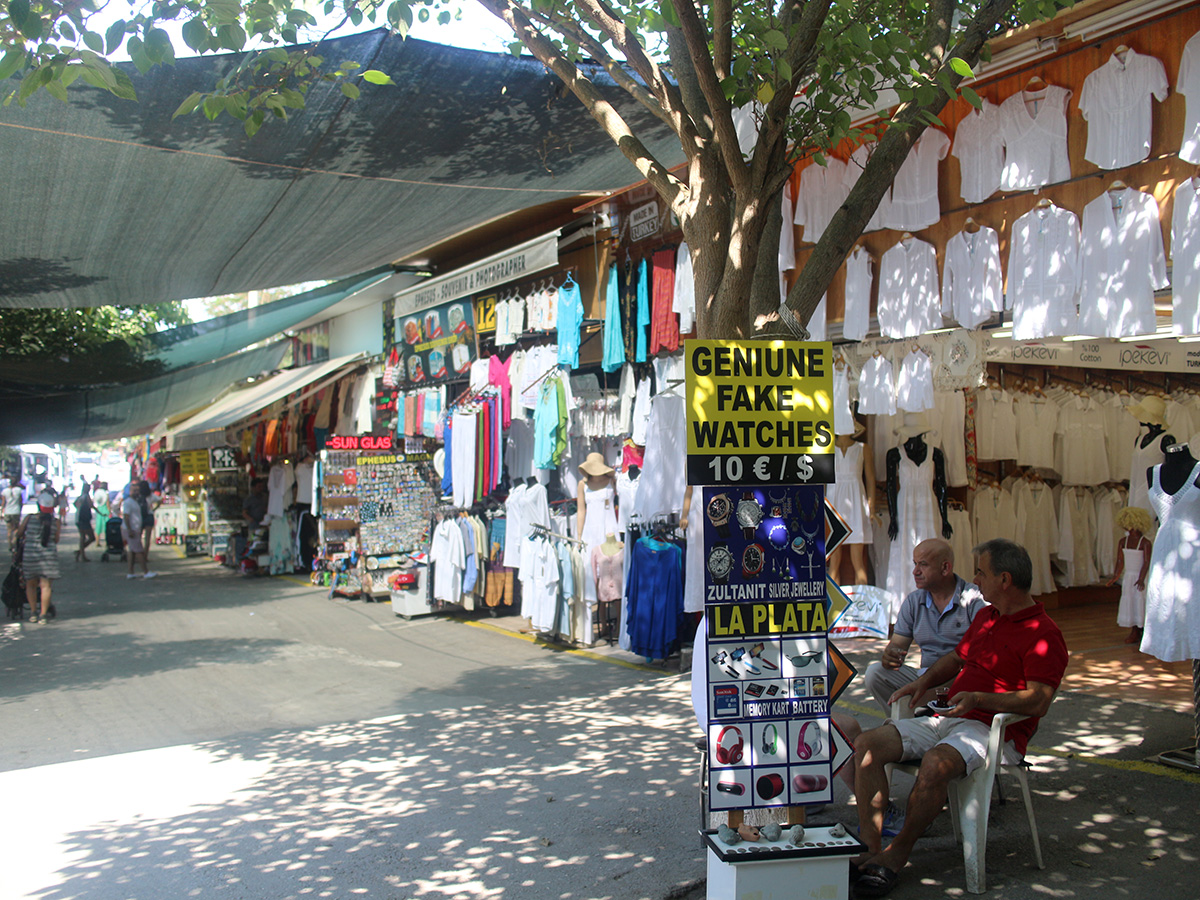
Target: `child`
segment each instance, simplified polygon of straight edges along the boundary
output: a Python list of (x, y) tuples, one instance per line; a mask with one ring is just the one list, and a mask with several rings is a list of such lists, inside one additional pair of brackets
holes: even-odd
[(1152, 526), (1150, 515), (1146, 510), (1136, 507), (1125, 507), (1117, 514), (1116, 524), (1127, 532), (1119, 544), (1116, 572), (1108, 582), (1109, 587), (1120, 581), (1122, 588), (1118, 612), (1118, 626), (1129, 626), (1130, 631), (1123, 643), (1128, 644), (1141, 644), (1145, 612), (1145, 585), (1151, 557), (1151, 541), (1145, 536)]

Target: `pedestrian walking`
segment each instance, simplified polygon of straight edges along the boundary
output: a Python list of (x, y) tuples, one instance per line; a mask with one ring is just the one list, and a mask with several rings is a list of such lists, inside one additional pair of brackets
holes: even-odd
[(98, 482), (97, 486), (92, 493), (92, 499), (95, 515), (95, 522), (94, 531), (97, 536), (107, 534), (107, 522), (111, 516), (109, 501), (109, 491), (107, 482)]
[(26, 596), (31, 608), (31, 623), (36, 624), (49, 624), (48, 614), (51, 602), (52, 581), (60, 577), (57, 546), (61, 533), (61, 522), (54, 517), (59, 502), (51, 490), (43, 490), (37, 496), (38, 512), (29, 514), (21, 521), (18, 531), (20, 543), (22, 573), (26, 583)]
[(9, 485), (0, 495), (0, 500), (3, 506), (3, 513), (5, 517), (10, 553), (14, 552), (17, 542), (17, 533), (20, 525), (23, 502), (23, 484), (19, 479)]
[(86, 548), (96, 541), (96, 533), (93, 528), (92, 521), (94, 505), (91, 496), (90, 486), (85, 481), (82, 486), (80, 495), (75, 502), (76, 514), (76, 522), (79, 538), (79, 547), (75, 552), (75, 561), (90, 562), (85, 553)]
[[(155, 577), (157, 573), (153, 573), (148, 570), (145, 546), (143, 542), (143, 522), (142, 507), (139, 496), (141, 492), (140, 485), (136, 483), (131, 486), (129, 495), (123, 502), (121, 510), (122, 514), (121, 532), (127, 548), (128, 562), (127, 580), (139, 577)], [(134, 572), (135, 564), (140, 560), (142, 570), (140, 576)]]

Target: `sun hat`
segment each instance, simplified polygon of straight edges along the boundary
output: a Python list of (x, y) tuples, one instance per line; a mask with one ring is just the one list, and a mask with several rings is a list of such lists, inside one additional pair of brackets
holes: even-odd
[(1156, 424), (1167, 428), (1168, 423), (1165, 418), (1166, 404), (1162, 398), (1150, 395), (1144, 398), (1141, 402), (1127, 407), (1126, 411), (1133, 416), (1140, 422), (1148, 424)]
[(601, 453), (597, 452), (590, 452), (584, 463), (579, 466), (579, 470), (590, 476), (601, 476), (613, 474), (614, 469), (606, 464)]
[(931, 439), (937, 437), (937, 433), (931, 426), (926, 416), (920, 413), (904, 413), (903, 424), (894, 430), (895, 436), (902, 442), (912, 437), (927, 434)]

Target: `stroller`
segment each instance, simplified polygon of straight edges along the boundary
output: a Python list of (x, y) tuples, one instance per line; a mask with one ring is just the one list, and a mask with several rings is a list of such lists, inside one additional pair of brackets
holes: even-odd
[(121, 531), (122, 521), (121, 517), (112, 517), (107, 521), (105, 529), (105, 548), (101, 555), (101, 562), (107, 562), (110, 554), (122, 561), (127, 561), (125, 543)]

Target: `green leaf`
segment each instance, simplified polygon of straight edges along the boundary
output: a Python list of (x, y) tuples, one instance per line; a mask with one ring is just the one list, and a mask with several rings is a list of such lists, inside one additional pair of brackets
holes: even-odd
[(765, 105), (769, 103), (773, 98), (775, 94), (775, 88), (768, 82), (763, 82), (757, 89), (756, 95), (759, 102)]
[(193, 50), (200, 51), (211, 48), (211, 34), (201, 17), (197, 16), (184, 23), (181, 29), (181, 35), (186, 45)]
[(4, 81), (14, 74), (26, 59), (26, 51), (22, 48), (14, 48), (6, 52), (0, 62), (0, 81)]
[(131, 79), (123, 70), (114, 68), (112, 74), (116, 85), (113, 93), (122, 99), (137, 100), (136, 90)]
[(963, 97), (976, 109), (982, 109), (982, 99), (974, 90), (967, 86), (960, 86), (960, 91)]
[(385, 73), (378, 70), (369, 69), (362, 72), (362, 78), (367, 82), (378, 85), (394, 85), (395, 83), (392, 78)]
[(83, 41), (86, 46), (97, 53), (103, 53), (104, 47), (103, 40), (100, 35), (90, 31), (85, 31), (82, 35)]
[(782, 33), (774, 29), (769, 29), (763, 34), (762, 39), (764, 44), (768, 49), (778, 51), (786, 50), (787, 46), (787, 39)]
[(342, 93), (348, 98), (354, 100), (360, 97), (361, 92), (357, 85), (347, 82), (343, 82), (340, 86)]
[(211, 121), (216, 119), (225, 108), (223, 97), (210, 95), (204, 99), (202, 106), (204, 115)]
[(73, 43), (76, 39), (76, 33), (68, 21), (63, 21), (59, 23), (59, 32), (63, 39)]
[(971, 78), (974, 74), (970, 65), (964, 60), (958, 57), (951, 57), (950, 61), (950, 65), (954, 72), (965, 78)]
[(243, 126), (245, 132), (248, 137), (253, 137), (260, 128), (265, 119), (265, 114), (262, 110), (258, 110), (246, 118)]
[(126, 22), (122, 19), (118, 19), (109, 28), (106, 33), (106, 41), (107, 53), (112, 54), (120, 47), (126, 32)]
[(519, 57), (524, 49), (524, 44), (519, 40), (508, 43), (508, 49), (511, 55)]
[(172, 116), (173, 119), (183, 115), (189, 114), (195, 110), (204, 99), (204, 95), (199, 92), (192, 92), (180, 105), (175, 111)]
[(67, 102), (67, 90), (60, 80), (52, 79), (46, 83), (45, 87), (48, 93), (53, 97), (63, 102)]

